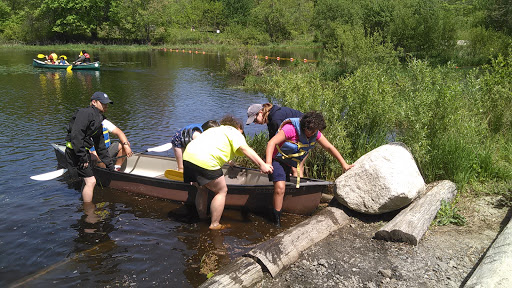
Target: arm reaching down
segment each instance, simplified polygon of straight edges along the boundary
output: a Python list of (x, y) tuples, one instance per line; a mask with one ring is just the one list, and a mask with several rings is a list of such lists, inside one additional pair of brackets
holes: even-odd
[(273, 168), (271, 164), (269, 164), (265, 163), (253, 149), (247, 145), (243, 145), (238, 148), (241, 151), (259, 167), (261, 172), (266, 174), (270, 174), (273, 172)]

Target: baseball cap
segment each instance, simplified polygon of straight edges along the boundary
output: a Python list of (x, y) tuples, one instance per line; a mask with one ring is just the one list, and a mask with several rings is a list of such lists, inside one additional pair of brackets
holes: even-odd
[(261, 104), (254, 104), (250, 105), (247, 111), (247, 114), (248, 118), (246, 122), (246, 125), (248, 125), (254, 122), (254, 120), (259, 112), (263, 107), (263, 105)]
[(96, 100), (102, 103), (103, 104), (113, 104), (113, 101), (111, 101), (106, 93), (102, 92), (96, 92), (92, 95), (91, 100)]

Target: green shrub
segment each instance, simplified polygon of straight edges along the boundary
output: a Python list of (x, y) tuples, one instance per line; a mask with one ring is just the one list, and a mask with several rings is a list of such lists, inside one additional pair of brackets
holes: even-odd
[(440, 209), (437, 214), (435, 219), (434, 220), (434, 224), (439, 226), (443, 226), (447, 225), (452, 224), (459, 226), (464, 226), (467, 222), (464, 216), (463, 216), (458, 213), (458, 209), (454, 206), (454, 204), (446, 202), (445, 200), (442, 200)]

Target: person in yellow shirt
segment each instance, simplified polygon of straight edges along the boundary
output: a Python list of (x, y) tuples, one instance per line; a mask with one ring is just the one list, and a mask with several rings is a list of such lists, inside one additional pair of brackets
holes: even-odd
[(215, 230), (225, 229), (227, 225), (221, 225), (220, 221), (223, 211), (228, 190), (221, 167), (236, 156), (241, 156), (245, 155), (257, 165), (262, 173), (268, 174), (272, 173), (273, 169), (272, 165), (264, 162), (252, 148), (248, 146), (243, 133), (243, 123), (232, 116), (225, 116), (220, 121), (221, 126), (208, 129), (201, 134), (193, 141), (189, 143), (183, 154), (184, 182), (189, 183), (197, 183), (199, 186), (195, 201), (196, 207), (200, 218), (206, 218), (208, 193), (208, 189), (212, 191), (215, 195), (210, 205), (211, 219), (210, 229)]

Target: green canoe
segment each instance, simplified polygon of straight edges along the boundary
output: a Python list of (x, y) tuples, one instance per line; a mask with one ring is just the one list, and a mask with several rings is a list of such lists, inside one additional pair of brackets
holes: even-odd
[[(33, 59), (33, 66), (36, 67), (40, 68), (61, 69), (66, 69), (66, 68), (71, 65), (48, 64), (42, 61), (35, 59)], [(100, 70), (100, 62), (98, 61), (96, 62), (84, 64), (73, 65), (72, 70)]]

